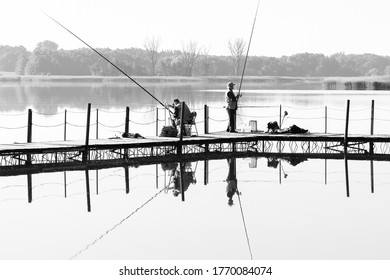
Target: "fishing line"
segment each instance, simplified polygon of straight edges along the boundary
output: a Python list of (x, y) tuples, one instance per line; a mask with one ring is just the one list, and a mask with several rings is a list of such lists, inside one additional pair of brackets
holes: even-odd
[(110, 233), (136, 213), (138, 211), (148, 204), (150, 202), (165, 190), (165, 188), (162, 188), (162, 189), (149, 199), (143, 204), (136, 209), (131, 213), (120, 221), (120, 222), (116, 224), (111, 228), (106, 231), (106, 232), (96, 239), (91, 243), (87, 245), (84, 249), (81, 250), (76, 254), (69, 259), (73, 259), (75, 258), (85, 251), (89, 250), (88, 249)]
[(238, 100), (241, 95), (241, 89), (244, 76), (247, 62), (248, 57), (249, 53), (249, 51), (252, 39), (254, 30), (257, 17), (259, 5), (260, 4), (260, 0), (258, 0), (256, 11), (252, 28), (250, 38), (248, 45), (247, 51), (244, 63), (243, 69), (239, 86), (239, 88), (237, 96), (237, 107), (238, 105)]
[(253, 260), (252, 249), (251, 251), (251, 246), (248, 233), (246, 224), (244, 214), (240, 197), (240, 193), (238, 191), (238, 187), (237, 190), (237, 194), (239, 202), (241, 214), (243, 222), (245, 232), (248, 246), (249, 251), (251, 259), (252, 260)]
[(93, 51), (105, 60), (120, 72), (129, 79), (142, 89), (144, 91), (161, 105), (167, 110), (171, 113), (172, 113), (169, 108), (165, 105), (146, 89), (121, 69), (102, 54), (82, 39), (58, 21), (48, 14), (42, 10), (37, 7), (35, 7), (39, 10), (45, 15), (64, 29), (79, 40), (80, 41), (87, 46)]

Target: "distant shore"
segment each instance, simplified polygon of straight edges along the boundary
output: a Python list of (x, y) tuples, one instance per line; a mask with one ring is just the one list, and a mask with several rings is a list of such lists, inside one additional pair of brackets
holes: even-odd
[[(330, 90), (390, 90), (390, 76), (375, 76), (353, 77), (298, 77), (276, 76), (245, 76), (243, 82), (252, 84), (261, 83), (318, 83), (323, 85), (323, 89)], [(0, 83), (5, 84), (34, 84), (51, 83), (69, 84), (73, 83), (88, 84), (127, 84), (130, 82), (128, 78), (123, 76), (34, 76), (21, 76), (10, 73), (0, 72)], [(199, 83), (224, 83), (231, 81), (240, 82), (241, 76), (200, 76), (196, 77), (174, 76), (134, 76), (133, 79), (141, 84), (165, 83), (166, 84)]]
[[(130, 82), (128, 78), (123, 76), (30, 76), (8, 75), (0, 75), (0, 82), (5, 83), (16, 83), (20, 84), (37, 83), (89, 83), (108, 84), (113, 83), (117, 84)], [(202, 76), (196, 77), (174, 76), (134, 76), (133, 79), (141, 83), (197, 83), (201, 82), (222, 83), (232, 80), (238, 82), (242, 78), (239, 76)], [(316, 82), (322, 82), (324, 78), (314, 77), (290, 77), (268, 76), (248, 76), (244, 77), (244, 82), (257, 83), (283, 83)]]

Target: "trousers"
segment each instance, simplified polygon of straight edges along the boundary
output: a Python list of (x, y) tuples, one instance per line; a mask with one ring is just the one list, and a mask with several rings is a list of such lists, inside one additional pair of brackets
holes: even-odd
[(236, 129), (235, 123), (236, 119), (236, 109), (227, 109), (227, 111), (229, 118), (229, 123), (227, 129), (228, 132), (235, 131)]

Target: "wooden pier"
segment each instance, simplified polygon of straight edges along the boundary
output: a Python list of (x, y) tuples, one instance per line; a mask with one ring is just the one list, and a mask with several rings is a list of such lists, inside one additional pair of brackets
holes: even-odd
[(0, 145), (0, 176), (6, 176), (20, 174), (80, 169), (95, 169), (126, 165), (137, 165), (173, 161), (188, 161), (217, 158), (223, 158), (230, 155), (243, 156), (281, 156), (285, 155), (309, 158), (330, 158), (341, 159), (347, 155), (349, 159), (374, 160), (390, 160), (390, 137), (386, 135), (349, 135), (345, 144), (345, 134), (322, 134), (318, 133), (286, 134), (252, 133), (248, 132), (238, 133), (217, 132), (193, 137), (174, 138), (166, 137), (95, 139), (90, 139), (87, 146), (84, 141), (62, 141), (23, 143)]
[[(65, 109), (64, 136), (64, 141), (54, 141), (32, 142), (32, 111), (28, 110), (27, 143), (0, 144), (0, 176), (69, 170), (80, 170), (157, 163), (169, 161), (189, 161), (231, 157), (261, 156), (291, 156), (309, 158), (323, 158), (371, 160), (390, 160), (390, 135), (382, 135), (374, 134), (374, 101), (371, 105), (371, 125), (370, 134), (349, 134), (349, 110), (351, 103), (347, 102), (344, 133), (327, 133), (327, 122), (325, 117), (325, 133), (281, 134), (276, 134), (261, 132), (241, 132), (237, 133), (217, 132), (209, 132), (209, 108), (205, 105), (204, 111), (204, 133), (190, 137), (169, 137), (147, 136), (143, 138), (125, 138), (119, 137), (102, 139), (98, 137), (98, 115), (96, 111), (96, 139), (91, 139), (90, 135), (91, 119), (91, 104), (88, 104), (85, 136), (84, 140), (67, 140), (66, 135), (67, 115)], [(127, 107), (125, 117), (124, 132), (129, 133), (129, 107)], [(156, 110), (156, 136), (158, 133), (158, 110)], [(180, 127), (180, 131), (184, 132), (184, 127)], [(282, 110), (280, 106), (280, 119)]]

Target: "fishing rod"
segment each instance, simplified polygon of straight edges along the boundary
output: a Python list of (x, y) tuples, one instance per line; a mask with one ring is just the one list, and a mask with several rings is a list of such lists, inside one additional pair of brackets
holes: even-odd
[[(260, 0), (258, 0), (257, 6), (253, 23), (249, 41), (246, 55), (245, 59), (242, 73), (240, 81), (239, 88), (236, 101), (236, 108), (237, 110), (239, 97), (242, 96), (241, 91), (241, 89), (245, 72), (247, 61), (249, 55), (249, 51), (253, 35), (255, 25), (257, 17)], [(241, 214), (244, 228), (246, 236), (247, 242), (248, 247), (251, 259), (252, 260), (253, 260), (253, 256), (252, 251), (246, 224), (245, 220), (245, 216), (244, 213), (240, 196), (241, 195), (237, 188), (237, 194), (240, 207)]]
[(62, 24), (44, 11), (38, 8), (37, 9), (39, 10), (45, 15), (64, 29), (84, 44), (101, 57), (105, 60), (120, 72), (129, 79), (142, 89), (144, 91), (161, 105), (172, 114), (172, 111), (152, 94), (135, 80), (106, 57), (101, 53), (94, 48), (78, 36)]
[(236, 105), (236, 109), (238, 106), (238, 101), (240, 96), (242, 96), (241, 91), (241, 89), (245, 72), (250, 47), (253, 35), (254, 30), (257, 17), (260, 1), (261, 0), (258, 0), (257, 6), (253, 23), (251, 32), (250, 39), (248, 45), (246, 56), (244, 62), (243, 70), (242, 73), (240, 81), (239, 88), (237, 96)]

